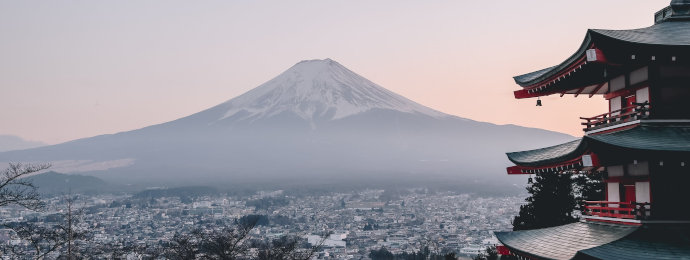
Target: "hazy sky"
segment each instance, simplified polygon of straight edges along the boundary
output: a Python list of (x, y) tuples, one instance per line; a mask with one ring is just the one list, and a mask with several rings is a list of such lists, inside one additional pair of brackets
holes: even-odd
[(534, 99), (514, 100), (512, 92), (519, 89), (511, 77), (561, 63), (578, 48), (588, 28), (627, 29), (651, 26), (654, 12), (670, 4), (670, 0), (597, 0), (557, 1), (551, 0), (433, 1), (370, 0), (294, 1), (8, 1), (0, 3), (0, 133), (53, 144), (80, 138), (135, 129), (176, 119), (203, 110), (239, 95), (267, 81), (301, 60), (331, 58), (378, 84), (424, 105), (457, 116), (500, 124), (515, 124), (581, 135), (580, 116), (591, 116), (605, 112), (608, 108), (602, 97), (546, 97), (543, 107), (535, 107)]

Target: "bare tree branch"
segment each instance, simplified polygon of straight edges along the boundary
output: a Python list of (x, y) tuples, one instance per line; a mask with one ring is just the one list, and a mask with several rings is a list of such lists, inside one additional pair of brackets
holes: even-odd
[(20, 163), (10, 163), (8, 168), (7, 168), (0, 173), (0, 207), (10, 205), (18, 205), (33, 210), (41, 210), (46, 205), (42, 201), (35, 185), (31, 181), (26, 179), (30, 174), (50, 168), (50, 164), (29, 164), (25, 165)]

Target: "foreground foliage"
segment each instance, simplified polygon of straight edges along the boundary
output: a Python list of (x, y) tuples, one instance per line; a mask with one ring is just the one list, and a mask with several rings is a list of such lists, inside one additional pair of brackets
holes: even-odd
[(576, 222), (579, 218), (575, 214), (575, 210), (581, 210), (582, 202), (586, 200), (600, 200), (603, 195), (602, 173), (584, 174), (567, 173), (537, 173), (533, 183), (526, 188), (530, 196), (524, 200), (528, 203), (520, 207), (519, 215), (513, 219), (513, 230), (525, 230), (552, 227)]

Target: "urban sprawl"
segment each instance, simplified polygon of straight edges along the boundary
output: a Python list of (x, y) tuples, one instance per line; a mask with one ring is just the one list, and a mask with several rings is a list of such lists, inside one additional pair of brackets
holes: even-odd
[[(245, 216), (263, 216), (267, 220), (254, 227), (249, 235), (251, 239), (268, 240), (288, 235), (300, 238), (304, 243), (322, 244), (313, 257), (319, 259), (367, 259), (371, 251), (384, 248), (394, 254), (417, 252), (425, 248), (440, 254), (453, 252), (460, 256), (471, 256), (496, 243), (493, 231), (511, 230), (511, 217), (515, 215), (524, 198), (516, 197), (488, 197), (450, 192), (431, 192), (421, 188), (392, 192), (371, 189), (349, 193), (333, 193), (322, 195), (294, 196), (280, 190), (260, 192), (250, 196), (199, 196), (191, 198), (183, 196), (164, 196), (134, 199), (133, 195), (78, 195), (72, 206), (77, 217), (76, 228), (88, 233), (88, 243), (75, 244), (83, 251), (90, 252), (89, 247), (105, 244), (113, 245), (123, 251), (127, 259), (139, 259), (141, 252), (126, 252), (126, 248), (136, 246), (146, 248), (169, 243), (175, 235), (207, 227), (219, 228), (206, 223), (230, 223)], [(7, 207), (0, 209), (0, 214), (5, 223), (31, 222), (47, 226), (64, 219), (54, 216), (64, 216), (67, 210), (65, 196), (57, 196), (46, 200), (46, 210), (38, 212), (16, 207)], [(21, 239), (10, 229), (4, 229), (0, 233), (0, 239), (5, 246), (20, 247), (30, 247), (29, 243)], [(52, 253), (55, 258), (59, 255), (57, 251)]]

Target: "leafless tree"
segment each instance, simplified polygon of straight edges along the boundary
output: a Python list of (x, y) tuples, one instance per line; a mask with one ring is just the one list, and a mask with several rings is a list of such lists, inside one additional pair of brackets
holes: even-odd
[(12, 229), (19, 238), (27, 242), (32, 250), (28, 251), (24, 251), (24, 246), (9, 245), (9, 253), (14, 256), (31, 256), (35, 259), (43, 259), (50, 253), (55, 251), (66, 243), (64, 233), (57, 228), (51, 228), (38, 225), (31, 223), (14, 223), (10, 224), (6, 224), (5, 227)]
[(2, 171), (0, 175), (0, 206), (17, 205), (33, 210), (37, 210), (41, 209), (46, 205), (41, 200), (40, 194), (38, 193), (37, 188), (31, 181), (25, 178), (29, 175), (49, 168), (51, 164), (29, 164), (25, 165), (20, 163), (10, 163), (8, 168)]
[(273, 260), (277, 259), (286, 260), (307, 260), (312, 258), (322, 247), (326, 240), (330, 235), (332, 233), (325, 233), (316, 244), (308, 248), (300, 248), (299, 243), (300, 241), (298, 237), (290, 236), (286, 236), (273, 240), (268, 243), (263, 245), (259, 251), (258, 256), (258, 260)]
[(223, 228), (222, 230), (209, 232), (200, 237), (200, 249), (203, 259), (224, 260), (231, 260), (238, 259), (239, 256), (245, 255), (248, 249), (246, 241), (251, 231), (255, 226), (256, 222), (252, 223), (248, 223), (240, 223), (236, 226)]
[[(217, 229), (206, 227), (204, 229), (198, 228), (193, 231), (186, 233), (179, 233), (174, 236), (170, 244), (166, 249), (163, 255), (169, 259), (206, 259), (221, 260), (250, 259), (293, 260), (310, 259), (315, 253), (319, 251), (323, 244), (330, 234), (325, 234), (321, 240), (315, 245), (308, 247), (300, 247), (300, 238), (293, 236), (286, 236), (261, 244), (250, 241), (250, 233), (254, 229), (259, 218), (248, 218), (243, 221), (238, 221), (235, 225)], [(259, 247), (258, 255), (253, 256), (248, 254), (250, 247)]]
[(64, 221), (56, 226), (63, 234), (66, 241), (67, 249), (66, 256), (65, 254), (66, 259), (76, 259), (80, 258), (78, 251), (75, 247), (76, 247), (76, 241), (82, 240), (87, 237), (88, 232), (76, 227), (80, 220), (81, 216), (83, 216), (83, 209), (75, 209), (74, 203), (77, 199), (77, 197), (72, 195), (71, 191), (64, 199), (67, 205), (66, 213), (64, 213), (62, 219)]
[(185, 234), (179, 233), (175, 234), (171, 241), (171, 245), (169, 246), (164, 254), (168, 259), (175, 260), (181, 260), (194, 259), (199, 252), (197, 240), (197, 235), (193, 235), (201, 232), (197, 230), (191, 233), (193, 234)]
[[(114, 241), (103, 243), (91, 243), (88, 249), (78, 248), (79, 254), (83, 256), (87, 259), (125, 259), (127, 254), (134, 253), (139, 254), (140, 259), (159, 259), (159, 257), (164, 256), (162, 247), (151, 245), (141, 245), (135, 244), (130, 241), (121, 238)], [(164, 259), (183, 259), (181, 258), (173, 258), (165, 256), (167, 257)], [(183, 258), (186, 259), (195, 259), (193, 258)]]
[(28, 252), (22, 251), (23, 246), (10, 246), (11, 252), (14, 256), (30, 256), (34, 259), (44, 259), (48, 254), (65, 250), (58, 259), (81, 259), (80, 255), (76, 249), (75, 242), (84, 240), (88, 234), (86, 230), (76, 228), (80, 217), (83, 213), (81, 209), (74, 209), (74, 202), (77, 198), (70, 195), (66, 195), (65, 199), (66, 205), (66, 212), (58, 215), (62, 222), (52, 226), (41, 225), (27, 222), (5, 224), (5, 226), (13, 230), (18, 238), (26, 242), (32, 250)]
[(199, 228), (189, 233), (179, 233), (175, 235), (165, 254), (169, 259), (202, 259), (225, 260), (233, 260), (245, 255), (248, 250), (248, 247), (246, 242), (252, 229), (255, 227), (256, 221), (248, 221), (246, 222), (241, 222), (234, 226), (230, 226), (217, 230), (212, 228), (203, 230)]

